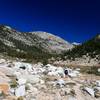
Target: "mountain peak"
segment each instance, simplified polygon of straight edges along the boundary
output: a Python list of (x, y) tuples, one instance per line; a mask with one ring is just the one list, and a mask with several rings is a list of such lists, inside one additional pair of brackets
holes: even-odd
[(81, 43), (73, 42), (72, 44), (76, 46), (79, 45), (81, 45)]
[[(72, 48), (73, 46), (72, 44), (64, 40), (58, 36), (56, 36), (50, 33), (44, 32), (40, 31), (42, 32), (36, 31), (38, 32), (22, 32), (24, 33), (15, 30), (12, 28), (8, 26), (4, 25), (0, 25), (0, 46), (3, 48), (0, 48), (0, 53), (4, 53), (4, 52), (11, 55), (15, 55), (15, 57), (17, 53), (18, 55), (16, 56), (18, 56), (20, 52), (22, 56), (25, 56), (26, 54), (32, 56), (32, 57), (38, 54), (38, 56), (47, 54), (59, 54), (63, 52), (63, 51), (67, 51), (67, 50)], [(13, 52), (15, 53), (12, 53)]]

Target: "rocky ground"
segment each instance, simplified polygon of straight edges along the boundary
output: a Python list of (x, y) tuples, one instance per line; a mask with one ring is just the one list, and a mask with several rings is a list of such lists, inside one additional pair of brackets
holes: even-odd
[[(80, 68), (72, 69), (66, 67), (62, 68), (64, 67), (55, 66), (48, 64), (44, 66), (44, 65), (40, 63), (34, 64), (26, 63), (17, 61), (13, 61), (2, 59), (0, 59), (0, 100), (100, 100), (100, 78), (99, 76), (84, 74), (80, 73)], [(65, 70), (69, 71), (68, 72), (67, 75), (64, 74)]]
[(99, 66), (100, 68), (100, 60), (93, 58), (87, 57), (83, 57), (85, 58), (75, 58), (75, 60), (70, 60), (68, 59), (64, 61), (62, 60), (52, 62), (56, 65), (66, 66), (70, 65), (75, 66), (73, 65), (78, 66)]

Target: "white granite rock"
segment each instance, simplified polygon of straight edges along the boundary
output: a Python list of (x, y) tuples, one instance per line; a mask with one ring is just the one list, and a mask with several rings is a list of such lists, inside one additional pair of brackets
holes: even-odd
[(0, 59), (0, 64), (6, 62), (6, 60), (4, 59)]
[(83, 89), (90, 94), (90, 95), (94, 97), (95, 96), (95, 92), (92, 88), (86, 87)]
[(40, 84), (44, 84), (45, 83), (44, 80), (41, 79), (40, 82)]
[(20, 85), (24, 85), (26, 83), (26, 79), (22, 78), (20, 79), (18, 79), (18, 84)]
[(32, 84), (37, 83), (39, 83), (40, 80), (38, 75), (26, 75), (28, 76), (24, 76), (22, 77), (26, 79), (28, 83), (34, 83)]
[(100, 72), (100, 68), (98, 68), (98, 72)]
[(97, 80), (96, 83), (99, 88), (100, 86), (100, 80)]
[(18, 97), (26, 95), (25, 94), (25, 85), (21, 85), (23, 86), (19, 86), (15, 91), (15, 95)]
[(63, 87), (65, 85), (65, 81), (61, 79), (59, 79), (56, 83), (56, 85), (60, 85), (60, 87)]

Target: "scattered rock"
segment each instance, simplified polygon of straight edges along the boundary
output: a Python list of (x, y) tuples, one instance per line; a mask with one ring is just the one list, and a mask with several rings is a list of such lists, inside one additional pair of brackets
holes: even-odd
[(7, 61), (4, 59), (0, 59), (0, 64), (4, 63), (5, 62)]
[(26, 76), (22, 76), (28, 81), (26, 82), (34, 84), (39, 83), (40, 80), (38, 75), (28, 75)]
[(5, 83), (1, 83), (3, 84), (0, 84), (0, 91), (2, 91), (6, 96), (8, 94), (9, 90), (10, 89), (9, 84)]
[(96, 83), (97, 86), (100, 87), (100, 80), (97, 80)]
[(61, 87), (65, 86), (65, 81), (61, 79), (60, 78), (57, 82), (56, 80), (56, 85), (59, 85)]
[(71, 96), (69, 96), (67, 100), (77, 100), (75, 97)]
[[(47, 64), (45, 67), (44, 65), (40, 63), (36, 64), (32, 64), (20, 62), (10, 62), (11, 67), (7, 66), (9, 65), (9, 62), (5, 62), (0, 64), (0, 95), (5, 94), (6, 96), (4, 100), (43, 100), (80, 100), (82, 99), (78, 99), (82, 96), (83, 100), (85, 100), (85, 96), (88, 96), (89, 100), (93, 100), (91, 98), (95, 99), (96, 98), (100, 98), (100, 81), (99, 77), (98, 80), (95, 79), (95, 81), (89, 80), (90, 78), (85, 81), (84, 77), (78, 77), (80, 74), (80, 70), (79, 68), (73, 69), (69, 68), (57, 67), (50, 64)], [(81, 87), (80, 89), (81, 86), (83, 90), (86, 91), (86, 92), (81, 91)], [(0, 100), (2, 100), (4, 99), (0, 97)], [(87, 94), (85, 95), (84, 95), (85, 93)], [(65, 72), (66, 70), (66, 74)], [(9, 93), (9, 97), (8, 95)], [(78, 96), (79, 94), (80, 96)], [(87, 98), (86, 100), (88, 100)], [(83, 93), (83, 96), (82, 95)]]
[(98, 98), (100, 97), (100, 91), (99, 91), (95, 93), (95, 97)]
[(15, 95), (18, 96), (16, 97), (25, 96), (25, 85), (21, 85), (23, 86), (19, 86), (15, 91)]
[(24, 85), (26, 83), (26, 79), (20, 78), (22, 79), (18, 79), (18, 84), (20, 85)]
[(83, 89), (92, 96), (94, 97), (95, 96), (95, 92), (92, 88), (86, 87)]

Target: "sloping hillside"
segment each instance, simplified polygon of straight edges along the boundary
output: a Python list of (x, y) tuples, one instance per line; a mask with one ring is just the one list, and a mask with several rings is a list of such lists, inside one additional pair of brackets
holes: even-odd
[(75, 48), (73, 48), (73, 49), (66, 52), (65, 51), (64, 55), (61, 57), (66, 56), (66, 58), (74, 58), (72, 59), (83, 57), (84, 55), (88, 57), (88, 56), (92, 58), (95, 58), (100, 60), (100, 35), (97, 35), (97, 36), (87, 41), (81, 45), (75, 46)]
[(15, 30), (8, 26), (0, 25), (0, 53), (7, 54), (5, 55), (21, 58), (28, 58), (29, 60), (29, 58), (33, 59), (31, 58), (38, 59), (44, 59), (42, 58), (48, 59), (46, 58), (53, 56), (51, 55), (55, 55), (72, 48), (73, 46), (73, 45), (69, 43), (57, 36), (53, 35), (49, 33), (43, 32), (20, 32)]

